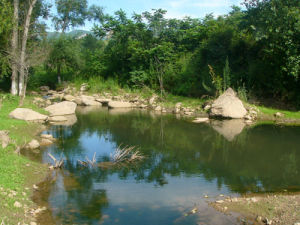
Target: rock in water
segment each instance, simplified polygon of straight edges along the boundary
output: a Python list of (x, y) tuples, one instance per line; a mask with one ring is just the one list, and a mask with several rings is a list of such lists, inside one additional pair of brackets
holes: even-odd
[(40, 146), (46, 146), (51, 145), (54, 143), (49, 139), (41, 139), (40, 144)]
[(191, 122), (196, 123), (204, 123), (209, 121), (209, 118), (196, 118)]
[(81, 97), (81, 101), (83, 105), (88, 106), (101, 106), (102, 104), (100, 102), (96, 101), (95, 102), (95, 98), (91, 96), (86, 96), (82, 95)]
[(50, 112), (50, 115), (53, 116), (57, 116), (68, 115), (75, 114), (76, 107), (77, 107), (76, 103), (68, 101), (64, 101), (59, 103), (51, 105), (45, 108), (46, 111)]
[(43, 122), (47, 121), (48, 117), (48, 116), (41, 114), (30, 109), (24, 108), (17, 108), (9, 114), (10, 117), (16, 119), (28, 121), (35, 122)]
[(33, 139), (32, 141), (27, 144), (26, 148), (31, 149), (31, 150), (39, 148), (40, 146), (39, 142), (37, 140)]
[(244, 117), (247, 113), (247, 112), (242, 102), (236, 95), (236, 94), (233, 89), (229, 88), (220, 96), (213, 102), (210, 113), (210, 116), (215, 117), (232, 118), (239, 119)]

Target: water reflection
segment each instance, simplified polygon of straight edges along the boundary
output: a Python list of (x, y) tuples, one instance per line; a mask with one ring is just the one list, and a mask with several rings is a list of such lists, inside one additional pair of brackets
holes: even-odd
[(233, 141), (235, 137), (241, 133), (245, 127), (246, 125), (244, 121), (240, 119), (232, 119), (230, 120), (212, 120), (211, 123), (212, 128), (222, 135), (229, 141)]
[[(221, 194), (233, 195), (238, 193), (268, 191), (279, 191), (284, 189), (295, 190), (300, 190), (300, 162), (299, 139), (300, 127), (281, 127), (266, 125), (245, 129), (238, 122), (204, 124), (195, 124), (180, 120), (171, 115), (158, 116), (139, 111), (124, 112), (99, 109), (77, 114), (77, 123), (70, 127), (53, 126), (49, 132), (59, 139), (57, 144), (47, 148), (40, 156), (42, 161), (50, 161), (47, 156), (47, 151), (58, 157), (62, 154), (67, 159), (64, 170), (57, 174), (57, 178), (45, 198), (50, 204), (53, 209), (53, 216), (58, 224), (165, 224), (195, 224), (205, 222), (205, 224), (233, 224), (235, 220), (216, 212), (208, 206), (203, 195), (215, 196)], [(126, 167), (108, 169), (96, 168), (82, 168), (77, 163), (78, 159), (92, 158), (94, 153), (97, 152), (97, 162), (108, 161), (110, 153), (120, 144), (139, 146), (146, 159), (141, 163)], [(199, 213), (186, 217), (182, 215), (195, 206), (199, 208)]]

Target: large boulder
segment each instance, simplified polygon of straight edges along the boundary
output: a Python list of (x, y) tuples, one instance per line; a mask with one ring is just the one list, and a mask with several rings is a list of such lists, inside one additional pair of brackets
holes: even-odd
[(10, 139), (8, 133), (10, 132), (6, 131), (0, 131), (0, 143), (2, 146), (2, 148), (6, 148), (10, 142)]
[(82, 105), (89, 106), (101, 106), (103, 105), (99, 102), (94, 100), (96, 99), (95, 98), (91, 96), (88, 96), (82, 95), (81, 98)]
[(75, 114), (75, 112), (77, 105), (76, 103), (68, 101), (62, 101), (64, 102), (57, 103), (49, 106), (44, 109), (50, 113), (50, 116), (57, 116), (68, 115)]
[(211, 107), (210, 114), (210, 116), (215, 117), (232, 118), (239, 119), (244, 117), (247, 113), (247, 112), (242, 102), (236, 95), (236, 94), (233, 89), (229, 88), (220, 96), (214, 101)]
[(24, 108), (16, 108), (16, 109), (12, 111), (9, 115), (11, 118), (28, 121), (33, 122), (46, 122), (48, 118), (48, 116), (41, 114), (30, 109)]
[(109, 103), (108, 101), (108, 107), (113, 108), (131, 108), (132, 106), (133, 105), (129, 102), (114, 101), (110, 101)]

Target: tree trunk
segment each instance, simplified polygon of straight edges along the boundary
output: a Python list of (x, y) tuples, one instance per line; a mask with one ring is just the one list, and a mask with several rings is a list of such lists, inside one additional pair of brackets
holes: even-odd
[(32, 0), (29, 5), (28, 11), (26, 17), (24, 27), (24, 31), (22, 41), (21, 51), (20, 60), (20, 68), (19, 87), (19, 95), (25, 97), (26, 85), (27, 85), (25, 82), (25, 70), (27, 66), (26, 65), (25, 58), (26, 60), (26, 51), (28, 36), (29, 29), (31, 18), (32, 12), (37, 0)]
[(18, 93), (18, 56), (17, 52), (18, 48), (18, 33), (19, 13), (19, 0), (14, 0), (14, 6), (13, 31), (12, 39), (11, 43), (12, 51), (12, 58), (11, 63), (12, 61), (11, 69), (12, 67), (11, 86), (11, 94), (13, 95), (17, 95)]
[(59, 84), (61, 84), (61, 66), (62, 65), (58, 64), (57, 69), (58, 83)]

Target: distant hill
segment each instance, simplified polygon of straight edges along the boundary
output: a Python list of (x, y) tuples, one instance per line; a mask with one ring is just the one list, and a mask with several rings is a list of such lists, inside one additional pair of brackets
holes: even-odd
[[(74, 38), (79, 39), (84, 37), (89, 34), (93, 34), (94, 33), (90, 31), (80, 30), (75, 30), (71, 31), (65, 34), (68, 36), (72, 38)], [(61, 33), (59, 32), (48, 32), (47, 34), (47, 38), (49, 39), (58, 38)]]

